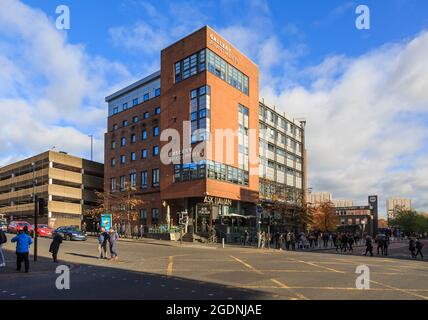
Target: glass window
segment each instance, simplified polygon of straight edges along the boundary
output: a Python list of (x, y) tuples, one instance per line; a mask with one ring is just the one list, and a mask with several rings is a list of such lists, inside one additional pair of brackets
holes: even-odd
[(139, 105), (138, 104), (138, 98), (134, 98), (136, 99), (133, 99), (133, 106)]
[(147, 171), (142, 171), (141, 174), (141, 187), (143, 188), (147, 188)]
[(128, 122), (129, 121), (125, 120), (122, 122), (122, 126), (124, 127), (128, 126)]
[(111, 165), (113, 168), (116, 164), (116, 159), (115, 158), (111, 158)]
[(148, 131), (144, 130), (142, 132), (142, 140), (146, 140), (147, 138), (147, 132)]
[(131, 155), (131, 161), (135, 161), (136, 160), (136, 156), (135, 152), (132, 152)]
[(147, 224), (147, 209), (140, 209), (140, 219), (142, 225), (143, 223), (143, 225)]
[(147, 157), (147, 151), (148, 150), (144, 149), (142, 151), (142, 159), (146, 159)]
[(118, 130), (118, 125), (116, 124), (113, 125), (113, 129), (114, 131)]
[(144, 94), (143, 99), (143, 101), (145, 101), (149, 100), (149, 94), (147, 93), (148, 94)]
[(130, 186), (133, 188), (135, 188), (137, 183), (137, 177), (135, 172), (134, 172), (130, 174)]
[(155, 156), (159, 155), (159, 147), (158, 146), (154, 146), (153, 149), (153, 155)]
[(123, 137), (121, 139), (121, 146), (125, 146), (126, 144), (126, 139), (127, 138)]
[(155, 91), (155, 97), (156, 97), (160, 96), (161, 92), (161, 89), (159, 88), (158, 87)]
[(116, 147), (116, 143), (117, 142), (113, 141), (111, 143), (111, 149), (115, 149)]
[(159, 210), (157, 208), (153, 208), (152, 211), (152, 224), (156, 225), (158, 224), (159, 216)]
[(117, 114), (118, 112), (118, 107), (114, 107), (116, 108), (113, 108), (113, 115)]
[(160, 113), (160, 109), (161, 111), (160, 107), (156, 107), (155, 110), (155, 115), (159, 115)]
[(138, 116), (134, 116), (133, 119), (133, 123), (137, 123), (139, 119), (138, 120)]
[(116, 178), (111, 178), (110, 180), (111, 192), (115, 192), (116, 190)]
[(131, 143), (135, 143), (136, 141), (136, 135), (135, 134), (131, 134)]
[(120, 163), (121, 161), (121, 164), (125, 164), (126, 162), (126, 156), (125, 155), (121, 155), (120, 159), (121, 159)]
[(124, 191), (125, 190), (126, 178), (125, 176), (120, 176), (120, 191)]
[(156, 125), (153, 129), (153, 136), (158, 136), (159, 134), (159, 127), (157, 126)]
[(123, 103), (123, 110), (126, 110), (128, 107), (128, 103)]
[(143, 115), (144, 120), (145, 119), (148, 119), (150, 116), (151, 115), (147, 112), (146, 111)]

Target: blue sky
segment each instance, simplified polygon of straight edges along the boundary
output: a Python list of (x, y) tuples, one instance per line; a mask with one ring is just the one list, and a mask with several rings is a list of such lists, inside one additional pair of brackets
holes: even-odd
[[(271, 1), (254, 0), (248, 1), (221, 0), (217, 1), (145, 1), (135, 0), (79, 1), (28, 0), (18, 1), (2, 0), (8, 7), (0, 12), (0, 81), (0, 117), (5, 121), (0, 131), (0, 165), (55, 147), (80, 156), (89, 157), (89, 134), (95, 134), (95, 155), (97, 160), (103, 161), (103, 135), (105, 131), (107, 108), (103, 98), (115, 90), (159, 69), (159, 52), (162, 48), (206, 24), (210, 25), (260, 66), (261, 98), (293, 117), (304, 117), (308, 119), (307, 139), (309, 158), (309, 184), (315, 191), (331, 191), (335, 198), (350, 199), (363, 204), (368, 193), (381, 195), (381, 205), (388, 196), (406, 196), (413, 199), (416, 208), (428, 211), (428, 171), (426, 164), (428, 160), (428, 62), (425, 56), (428, 51), (428, 2), (424, 0), (346, 1), (331, 0)], [(55, 29), (55, 8), (61, 4), (69, 5), (71, 13), (71, 29), (67, 31)], [(360, 3), (370, 7), (371, 30), (357, 30), (355, 26), (355, 9)], [(9, 125), (18, 120), (28, 129), (24, 133)]]

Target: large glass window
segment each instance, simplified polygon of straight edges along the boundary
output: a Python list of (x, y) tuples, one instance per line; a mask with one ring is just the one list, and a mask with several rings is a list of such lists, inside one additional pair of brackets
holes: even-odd
[(190, 181), (198, 179), (204, 179), (206, 178), (219, 180), (242, 185), (248, 186), (249, 182), (249, 175), (248, 171), (237, 168), (216, 162), (209, 160), (204, 160), (197, 163), (191, 163), (180, 165), (175, 165), (174, 170), (174, 182), (179, 182)]
[(210, 125), (210, 86), (203, 86), (190, 92), (191, 103), (190, 107), (191, 129), (191, 139), (192, 143), (208, 140), (209, 139)]
[(238, 129), (239, 127), (238, 134), (238, 160), (239, 168), (248, 171), (249, 169), (249, 134), (248, 136), (249, 128), (249, 109), (242, 105), (238, 103)]
[(188, 57), (180, 61), (176, 62), (174, 66), (175, 72), (175, 83), (177, 83), (188, 78), (197, 74), (205, 70), (205, 48), (202, 51), (195, 53)]
[(240, 71), (228, 63), (223, 59), (209, 49), (206, 49), (207, 54), (208, 70), (210, 72), (228, 83), (248, 96), (249, 92), (249, 78)]

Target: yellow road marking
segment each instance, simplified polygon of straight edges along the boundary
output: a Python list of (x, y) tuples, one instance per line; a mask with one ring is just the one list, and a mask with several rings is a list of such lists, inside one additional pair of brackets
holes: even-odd
[(252, 266), (245, 262), (233, 256), (230, 256), (238, 262), (242, 264), (253, 271), (259, 274), (263, 274), (262, 272), (256, 269)]
[[(303, 289), (326, 290), (334, 290), (357, 291), (386, 291), (384, 292), (392, 291), (392, 292), (404, 290), (410, 292), (408, 293), (417, 292), (428, 292), (428, 289), (404, 289), (398, 290), (395, 288), (372, 288), (365, 290), (360, 289), (352, 287), (325, 287), (303, 286), (291, 286), (293, 287), (285, 286), (281, 286), (281, 288), (290, 290), (299, 289)], [(276, 286), (262, 285), (243, 285), (239, 287), (250, 289), (278, 289), (278, 287)], [(420, 296), (423, 297), (425, 296)]]
[(294, 291), (294, 290), (285, 284), (275, 279), (269, 279), (276, 284), (281, 288), (287, 289), (288, 290), (298, 297), (299, 299), (304, 300), (308, 300), (308, 298), (307, 298), (303, 295)]
[(334, 272), (344, 274), (347, 272), (337, 270), (335, 269), (323, 266), (313, 263), (304, 261), (302, 260), (298, 260), (296, 259), (295, 261), (309, 265), (324, 269)]
[(370, 282), (374, 283), (381, 286), (388, 288), (394, 291), (398, 291), (406, 293), (410, 295), (424, 299), (424, 300), (428, 300), (428, 297), (426, 296), (420, 295), (406, 289), (403, 289), (387, 285), (373, 280), (370, 280)]
[[(298, 293), (291, 289), (285, 284), (275, 279), (269, 279), (276, 284), (281, 288), (287, 289), (288, 290), (293, 294), (299, 298), (299, 299), (308, 300), (306, 297), (299, 293)], [(246, 267), (259, 274), (263, 274), (264, 273), (259, 270), (258, 270), (249, 264), (245, 262), (240, 259), (233, 256), (230, 256), (238, 262), (242, 264)]]
[(173, 256), (169, 256), (169, 260), (167, 270), (167, 276), (172, 276), (173, 270)]

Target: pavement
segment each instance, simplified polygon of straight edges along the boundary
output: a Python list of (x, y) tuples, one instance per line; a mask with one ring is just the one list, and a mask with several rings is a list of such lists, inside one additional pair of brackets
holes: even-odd
[[(58, 290), (55, 285), (59, 274), (54, 273), (58, 265), (52, 262), (48, 251), (50, 239), (39, 239), (39, 258), (36, 263), (31, 261), (30, 274), (15, 272), (15, 259), (13, 243), (8, 242), (4, 247), (8, 267), (0, 269), (0, 300), (17, 299), (44, 299), (48, 300), (67, 299), (90, 300), (96, 299), (215, 300), (257, 300), (261, 299), (296, 300), (391, 300), (428, 300), (428, 275), (427, 262), (404, 259), (407, 250), (405, 242), (391, 245), (389, 257), (366, 257), (361, 255), (360, 248), (356, 248), (353, 255), (347, 254), (336, 254), (333, 250), (310, 252), (296, 252), (267, 249), (262, 250), (237, 246), (203, 245), (164, 241), (149, 239), (140, 241), (122, 240), (118, 243), (119, 260), (115, 261), (97, 259), (97, 239), (91, 238), (84, 242), (63, 242), (59, 255), (59, 265), (67, 265), (70, 269), (70, 290)], [(355, 287), (358, 275), (356, 271), (358, 266), (367, 266), (370, 273), (369, 283), (371, 288), (363, 290)]]

